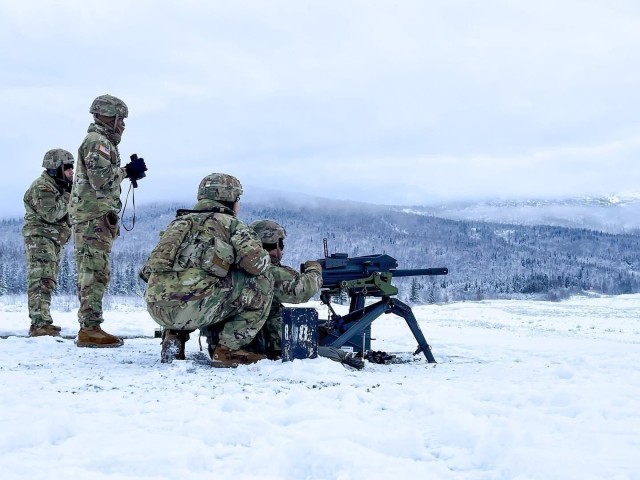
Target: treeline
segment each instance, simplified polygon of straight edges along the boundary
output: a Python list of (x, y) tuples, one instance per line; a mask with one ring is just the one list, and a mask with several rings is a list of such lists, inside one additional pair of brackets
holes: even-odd
[[(563, 298), (573, 293), (591, 291), (606, 294), (636, 293), (640, 291), (640, 236), (629, 234), (610, 234), (591, 230), (546, 226), (527, 226), (448, 220), (436, 217), (399, 212), (383, 206), (334, 203), (300, 206), (282, 200), (275, 207), (252, 203), (243, 204), (239, 218), (248, 223), (259, 218), (272, 218), (284, 225), (288, 234), (285, 244), (285, 262), (295, 268), (306, 260), (323, 257), (323, 239), (327, 238), (330, 252), (345, 252), (352, 256), (385, 253), (397, 259), (400, 268), (449, 267), (450, 275), (442, 277), (412, 277), (394, 279), (402, 299), (416, 303), (443, 302), (466, 299), (509, 298), (530, 295), (551, 299)], [(122, 236), (116, 242), (111, 260), (112, 280), (107, 293), (121, 295), (142, 295), (145, 285), (138, 279), (138, 270), (157, 241), (159, 232), (171, 221), (177, 208), (189, 208), (193, 205), (157, 204), (138, 209), (135, 229), (131, 232), (122, 231)], [(0, 221), (0, 294), (25, 293), (26, 271), (19, 219)], [(65, 294), (75, 294), (75, 268), (71, 246), (67, 247), (62, 260), (58, 291)]]

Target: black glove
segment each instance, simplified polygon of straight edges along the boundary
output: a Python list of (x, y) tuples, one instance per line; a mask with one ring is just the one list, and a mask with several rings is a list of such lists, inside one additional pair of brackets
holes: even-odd
[(130, 156), (131, 161), (125, 165), (126, 176), (130, 179), (135, 189), (137, 186), (137, 180), (144, 178), (147, 175), (143, 172), (147, 171), (147, 167), (145, 162), (143, 158), (137, 156), (137, 153)]

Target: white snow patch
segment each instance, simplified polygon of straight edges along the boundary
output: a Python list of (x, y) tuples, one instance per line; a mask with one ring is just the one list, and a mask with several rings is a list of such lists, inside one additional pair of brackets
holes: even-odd
[[(0, 341), (0, 462), (3, 479), (193, 479), (208, 478), (261, 479), (383, 479), (395, 478), (474, 479), (640, 479), (640, 294), (615, 297), (579, 297), (557, 303), (529, 301), (482, 301), (416, 307), (415, 314), (439, 364), (427, 364), (423, 357), (403, 364), (377, 365), (367, 363), (363, 371), (352, 371), (324, 358), (286, 363), (267, 361), (233, 370), (211, 369), (194, 336), (187, 346), (187, 360), (169, 365), (159, 363), (159, 339), (152, 338), (155, 325), (143, 308), (129, 307), (105, 312), (105, 331), (129, 337), (120, 349), (77, 349), (71, 339), (25, 338), (29, 320), (23, 303), (0, 303)], [(374, 349), (410, 354), (417, 345), (403, 320), (389, 314), (373, 323)], [(76, 310), (52, 312), (65, 337), (77, 332)]]

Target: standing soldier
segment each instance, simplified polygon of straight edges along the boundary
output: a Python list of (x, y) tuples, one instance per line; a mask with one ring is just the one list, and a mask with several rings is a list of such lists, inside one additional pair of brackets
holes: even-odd
[(124, 120), (128, 115), (128, 108), (123, 101), (110, 95), (101, 95), (94, 100), (89, 110), (95, 121), (88, 127), (88, 132), (78, 151), (78, 163), (69, 206), (69, 211), (73, 228), (74, 248), (78, 280), (78, 294), (80, 305), (78, 312), (80, 327), (76, 341), (77, 347), (118, 347), (124, 344), (121, 339), (103, 331), (100, 325), (104, 321), (102, 303), (110, 276), (109, 258), (113, 242), (119, 234), (119, 221), (118, 214), (121, 210), (120, 185), (125, 177), (134, 181), (143, 177), (146, 166), (143, 159), (137, 159), (122, 167), (118, 146), (125, 128)]
[(322, 269), (320, 263), (316, 261), (308, 261), (304, 264), (305, 268), (304, 273), (300, 273), (289, 267), (281, 264), (283, 253), (286, 230), (275, 221), (266, 219), (253, 222), (249, 225), (257, 234), (261, 241), (264, 249), (269, 253), (271, 264), (270, 272), (274, 279), (274, 297), (268, 317), (264, 327), (252, 345), (252, 349), (266, 353), (269, 358), (277, 358), (281, 356), (282, 314), (283, 303), (291, 303), (296, 304), (309, 301), (320, 289), (322, 285)]
[(67, 209), (73, 178), (74, 159), (71, 153), (62, 149), (52, 149), (45, 154), (42, 165), (45, 170), (30, 186), (23, 198), (25, 209), (23, 232), (27, 264), (27, 285), (29, 315), (31, 322), (28, 336), (59, 336), (61, 328), (53, 324), (50, 312), (51, 296), (56, 284), (62, 251), (70, 236), (70, 226)]
[(240, 182), (231, 175), (214, 173), (204, 177), (199, 186), (197, 202), (193, 210), (178, 210), (176, 217), (161, 234), (160, 240), (140, 272), (141, 278), (148, 283), (145, 295), (148, 311), (154, 320), (165, 329), (161, 349), (161, 361), (166, 363), (185, 358), (185, 344), (191, 332), (199, 328), (207, 338), (213, 367), (234, 367), (240, 364), (250, 364), (266, 358), (265, 355), (249, 352), (244, 347), (250, 343), (265, 323), (273, 297), (273, 280), (269, 272), (269, 257), (253, 230), (236, 218), (242, 188)]

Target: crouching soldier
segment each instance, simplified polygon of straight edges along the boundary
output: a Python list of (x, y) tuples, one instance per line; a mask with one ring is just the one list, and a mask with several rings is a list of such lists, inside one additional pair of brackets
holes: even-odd
[(305, 272), (301, 273), (281, 263), (286, 235), (285, 229), (273, 220), (258, 220), (249, 225), (258, 235), (264, 248), (269, 254), (271, 261), (271, 274), (274, 279), (274, 297), (268, 317), (264, 327), (250, 348), (265, 354), (270, 358), (277, 358), (281, 356), (282, 313), (283, 303), (297, 304), (309, 301), (320, 289), (322, 285), (322, 267), (317, 261), (306, 261), (305, 266)]
[[(293, 269), (281, 263), (286, 235), (285, 229), (276, 222), (266, 219), (253, 222), (249, 225), (258, 235), (264, 248), (269, 254), (271, 261), (271, 271), (274, 281), (274, 296), (268, 318), (265, 325), (248, 348), (253, 351), (266, 354), (269, 358), (274, 359), (281, 357), (282, 315), (283, 303), (299, 304), (309, 301), (322, 287), (322, 268), (319, 262), (311, 260), (304, 263), (304, 272), (300, 273)], [(361, 358), (334, 347), (318, 346), (318, 355), (357, 369), (363, 369), (364, 363)]]
[(59, 336), (61, 327), (54, 325), (50, 312), (51, 296), (56, 286), (61, 256), (64, 247), (70, 237), (71, 231), (68, 213), (68, 205), (74, 170), (74, 159), (71, 153), (62, 149), (52, 149), (45, 154), (42, 165), (45, 170), (30, 186), (23, 197), (25, 210), (23, 233), (27, 261), (28, 303), (29, 316), (31, 321), (29, 336)]
[(140, 272), (140, 277), (148, 283), (145, 295), (148, 312), (157, 323), (165, 329), (161, 349), (161, 361), (166, 363), (185, 358), (185, 345), (190, 333), (197, 329), (212, 333), (208, 339), (212, 365), (218, 367), (234, 367), (240, 364), (250, 364), (266, 358), (264, 354), (252, 353), (243, 348), (252, 341), (267, 319), (273, 296), (273, 280), (269, 271), (269, 257), (254, 231), (236, 218), (242, 188), (240, 182), (231, 175), (214, 173), (207, 176), (200, 182), (196, 204), (193, 210), (178, 210), (176, 217), (160, 235), (160, 240)]

